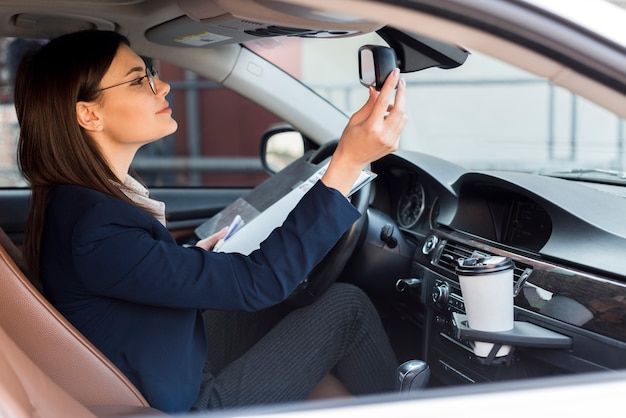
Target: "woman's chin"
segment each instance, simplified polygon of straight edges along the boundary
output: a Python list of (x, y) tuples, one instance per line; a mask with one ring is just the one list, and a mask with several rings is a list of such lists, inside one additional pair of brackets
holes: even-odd
[(178, 124), (174, 119), (170, 118), (169, 124), (168, 128), (165, 129), (166, 133), (163, 136), (163, 137), (174, 133), (177, 131), (178, 125)]

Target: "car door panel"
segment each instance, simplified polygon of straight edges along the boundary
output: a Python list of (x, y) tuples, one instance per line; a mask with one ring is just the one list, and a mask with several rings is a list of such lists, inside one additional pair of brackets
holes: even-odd
[[(249, 192), (248, 188), (164, 188), (152, 190), (153, 197), (165, 203), (168, 222), (168, 228), (177, 237), (189, 234), (199, 225), (240, 197)], [(20, 189), (0, 189), (0, 225), (16, 244), (21, 244), (23, 240), (23, 234), (28, 217), (30, 202), (30, 189), (24, 188)]]

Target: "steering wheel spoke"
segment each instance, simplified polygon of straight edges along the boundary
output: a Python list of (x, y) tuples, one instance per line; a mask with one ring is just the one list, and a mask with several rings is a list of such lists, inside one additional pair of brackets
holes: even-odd
[[(338, 279), (359, 243), (367, 221), (367, 210), (369, 203), (372, 186), (369, 182), (350, 197), (352, 203), (362, 215), (340, 239), (328, 253), (309, 274), (284, 303), (293, 306), (303, 306), (312, 303), (322, 294)], [(319, 164), (332, 155), (336, 148), (338, 141), (331, 141), (320, 148), (309, 159), (310, 164)]]

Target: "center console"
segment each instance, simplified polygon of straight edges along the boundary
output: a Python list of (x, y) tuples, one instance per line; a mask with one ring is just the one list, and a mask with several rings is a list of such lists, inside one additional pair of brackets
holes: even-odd
[[(549, 284), (572, 279), (576, 274), (544, 265), (453, 231), (433, 230), (415, 254), (413, 275), (421, 279), (421, 301), (426, 307), (424, 330), (424, 359), (431, 368), (431, 384), (449, 385), (488, 382), (597, 370), (622, 364), (624, 360), (618, 360), (620, 349), (616, 350), (614, 360), (584, 358), (586, 349), (578, 350), (582, 355), (573, 349), (576, 341), (578, 347), (589, 347), (599, 343), (588, 338), (593, 334), (582, 328), (580, 324), (566, 323), (550, 314), (544, 307), (565, 296), (554, 293), (556, 285)], [(505, 332), (485, 332), (471, 329), (467, 323), (466, 307), (455, 268), (459, 259), (469, 257), (478, 253), (487, 256), (498, 255), (512, 258), (514, 262), (514, 282), (512, 291), (516, 294), (514, 305), (514, 328)], [(475, 356), (474, 341), (493, 342), (496, 348), (486, 357)], [(550, 300), (540, 309), (534, 305), (538, 294), (542, 298), (545, 291), (538, 284), (546, 287), (551, 286)], [(503, 344), (513, 347), (507, 355), (496, 357), (497, 348)], [(593, 326), (594, 321), (592, 317), (585, 325)]]

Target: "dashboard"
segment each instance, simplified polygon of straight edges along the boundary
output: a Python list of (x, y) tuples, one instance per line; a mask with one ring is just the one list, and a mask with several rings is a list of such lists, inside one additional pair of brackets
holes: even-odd
[[(626, 265), (622, 250), (626, 247), (626, 198), (622, 187), (597, 185), (523, 173), (469, 171), (448, 162), (421, 153), (403, 152), (383, 158), (371, 166), (378, 175), (368, 214), (370, 248), (383, 248), (376, 243), (381, 225), (393, 224), (397, 229), (398, 248), (386, 248), (396, 254), (395, 263), (406, 263), (400, 255), (406, 255), (408, 283), (419, 283), (419, 292), (414, 292), (415, 304), (398, 303), (398, 309), (422, 328), (423, 356), (430, 365), (436, 380), (446, 384), (470, 383), (502, 379), (504, 374), (511, 378), (611, 369), (626, 368)], [(538, 335), (517, 341), (514, 352), (497, 364), (485, 364), (485, 360), (472, 354), (472, 341), (462, 334), (456, 317), (465, 315), (464, 299), (455, 269), (459, 261), (475, 255), (508, 257), (514, 262), (513, 289), (516, 324), (531, 325), (539, 331)], [(365, 280), (380, 286), (397, 280), (399, 268), (394, 270), (390, 261), (385, 268), (365, 269), (376, 273)], [(368, 265), (365, 259), (383, 259), (371, 253), (359, 256), (360, 264)], [(425, 312), (416, 313), (416, 303), (424, 307)], [(395, 276), (384, 277), (386, 271), (393, 271)], [(557, 339), (542, 338), (549, 333)]]
[(626, 282), (626, 263), (622, 256), (622, 249), (626, 247), (626, 224), (623, 220), (626, 209), (626, 187), (597, 185), (526, 173), (506, 172), (474, 172), (425, 154), (406, 152), (390, 156), (375, 163), (373, 168), (378, 174), (376, 193), (371, 206), (391, 216), (405, 235), (420, 243), (433, 228), (441, 227), (468, 234), (515, 252), (529, 253), (535, 257), (575, 266), (621, 280)]

